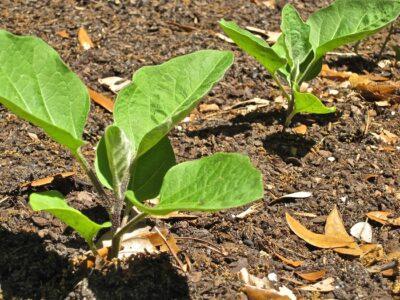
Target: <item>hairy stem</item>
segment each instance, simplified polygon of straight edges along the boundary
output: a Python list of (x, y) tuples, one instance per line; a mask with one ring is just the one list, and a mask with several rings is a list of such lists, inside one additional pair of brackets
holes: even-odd
[(290, 100), (290, 96), (286, 91), (284, 87), (279, 79), (276, 75), (272, 74), (271, 75), (272, 77), (277, 84), (280, 89), (283, 93), (285, 97), (289, 102)]
[(390, 26), (388, 35), (387, 36), (384, 41), (384, 42), (381, 47), (380, 51), (378, 55), (378, 60), (380, 60), (387, 45), (390, 39), (392, 34), (393, 34), (394, 27), (393, 22)]
[(294, 111), (294, 107), (295, 101), (293, 93), (292, 94), (290, 97), (290, 101), (289, 99), (287, 114), (285, 123), (285, 127), (288, 127), (290, 124), (295, 114)]
[(128, 221), (131, 214), (132, 208), (133, 207), (132, 203), (129, 202), (131, 201), (124, 201), (126, 202), (126, 206), (124, 211), (124, 215), (122, 219), (121, 224), (122, 227), (126, 225)]
[(137, 215), (132, 219), (124, 226), (115, 233), (112, 240), (112, 245), (111, 250), (109, 256), (110, 259), (117, 257), (120, 250), (121, 244), (121, 239), (124, 234), (130, 231), (135, 228), (136, 225), (141, 221), (149, 215), (146, 213), (141, 213)]

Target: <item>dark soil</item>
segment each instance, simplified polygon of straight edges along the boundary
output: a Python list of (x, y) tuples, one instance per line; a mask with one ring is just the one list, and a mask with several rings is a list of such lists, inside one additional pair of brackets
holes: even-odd
[[(400, 136), (399, 106), (380, 107), (361, 98), (358, 94), (334, 81), (315, 79), (310, 85), (315, 93), (338, 108), (336, 116), (303, 116), (295, 118), (293, 125), (306, 124), (309, 130), (304, 136), (282, 128), (283, 112), (273, 101), (280, 93), (268, 74), (255, 61), (215, 35), (219, 30), (217, 22), (222, 17), (235, 20), (242, 25), (275, 31), (279, 30), (280, 9), (269, 9), (260, 1), (237, 0), (223, 1), (171, 1), (131, 0), (116, 4), (111, 1), (20, 1), (2, 0), (0, 4), (0, 28), (19, 34), (37, 35), (53, 46), (88, 86), (111, 96), (98, 82), (99, 78), (114, 76), (129, 78), (140, 66), (157, 64), (175, 56), (206, 48), (233, 50), (237, 60), (222, 82), (204, 99), (204, 103), (216, 103), (222, 110), (214, 115), (194, 112), (190, 121), (169, 134), (179, 161), (194, 159), (220, 151), (239, 152), (249, 155), (256, 166), (263, 172), (266, 190), (263, 207), (242, 221), (231, 216), (246, 209), (242, 208), (214, 214), (205, 214), (194, 220), (167, 221), (171, 231), (179, 237), (193, 237), (206, 240), (224, 248), (229, 254), (224, 256), (192, 240), (180, 239), (180, 246), (192, 262), (191, 275), (181, 273), (170, 255), (138, 256), (108, 272), (93, 271), (88, 273), (76, 270), (70, 263), (71, 259), (87, 251), (84, 241), (73, 231), (46, 213), (33, 213), (27, 204), (28, 196), (34, 189), (20, 186), (25, 182), (66, 171), (78, 170), (78, 175), (40, 189), (58, 189), (67, 194), (70, 204), (82, 210), (96, 221), (105, 221), (107, 216), (75, 160), (41, 131), (0, 106), (0, 299), (61, 299), (205, 299), (238, 298), (242, 284), (236, 274), (244, 266), (257, 277), (276, 272), (279, 286), (284, 285), (303, 297), (319, 296), (298, 290), (294, 268), (285, 265), (271, 254), (277, 252), (291, 259), (305, 261), (299, 270), (327, 270), (327, 276), (334, 277), (337, 288), (334, 292), (321, 294), (321, 298), (354, 299), (381, 299), (394, 297), (391, 290), (392, 280), (368, 272), (358, 259), (311, 247), (292, 233), (285, 220), (285, 212), (304, 212), (316, 214), (317, 218), (297, 217), (305, 226), (316, 232), (323, 232), (325, 217), (337, 204), (347, 229), (366, 218), (364, 213), (375, 210), (400, 211), (399, 144), (393, 146), (395, 151), (381, 151), (382, 142), (372, 135), (384, 129)], [(399, 80), (400, 72), (389, 47), (382, 58), (391, 60), (391, 65), (382, 69), (377, 64), (377, 53), (388, 32), (384, 31), (359, 45), (361, 56), (348, 58), (332, 55), (326, 58), (332, 68), (360, 73), (365, 71)], [(99, 106), (93, 104), (84, 137), (93, 147), (111, 120), (111, 115)], [(381, 244), (388, 253), (399, 248), (400, 230), (373, 223), (374, 242)], [(238, 110), (222, 111), (232, 105), (256, 97), (271, 100), (271, 105), (248, 113)], [(75, 35), (82, 25), (87, 29), (97, 47), (83, 52)], [(292, 1), (305, 16), (330, 2), (324, 0), (304, 1)], [(311, 191), (313, 196), (304, 200), (269, 202), (283, 195), (297, 191)], [(374, 110), (368, 134), (364, 134), (367, 110)], [(63, 38), (55, 33), (66, 29), (71, 38)], [(197, 28), (192, 30), (166, 23), (173, 22)], [(391, 43), (399, 45), (400, 39), (396, 33)], [(339, 90), (337, 95), (328, 94), (329, 89)], [(93, 158), (93, 149), (89, 147), (86, 153)], [(366, 180), (368, 174), (377, 175)]]

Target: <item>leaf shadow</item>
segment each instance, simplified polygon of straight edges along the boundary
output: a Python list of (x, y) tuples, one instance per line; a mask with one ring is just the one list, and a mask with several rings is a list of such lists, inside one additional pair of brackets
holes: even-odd
[(301, 165), (301, 162), (297, 160), (300, 159), (307, 155), (312, 148), (317, 143), (313, 140), (303, 136), (287, 132), (276, 132), (269, 135), (264, 139), (263, 144), (267, 152), (280, 156), (284, 161), (288, 163), (292, 163), (296, 165)]
[[(189, 299), (189, 290), (186, 277), (180, 274), (172, 264), (170, 256), (166, 254), (160, 255), (143, 255), (134, 257), (122, 266), (104, 271), (92, 270), (88, 272), (76, 269), (70, 262), (64, 247), (46, 242), (36, 234), (28, 232), (13, 233), (0, 228), (0, 295), (5, 299), (63, 299), (68, 296), (73, 298), (104, 299)], [(81, 282), (87, 282), (86, 286), (82, 286)]]

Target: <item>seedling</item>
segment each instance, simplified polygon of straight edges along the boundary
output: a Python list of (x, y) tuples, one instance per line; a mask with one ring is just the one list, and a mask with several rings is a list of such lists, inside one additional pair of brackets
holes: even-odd
[[(80, 150), (85, 143), (82, 136), (90, 105), (87, 89), (77, 76), (62, 61), (56, 51), (40, 39), (33, 37), (19, 37), (5, 31), (0, 31), (0, 102), (14, 113), (44, 130), (54, 140), (68, 148), (81, 164), (108, 211), (111, 222), (98, 224), (67, 204), (62, 194), (56, 191), (49, 191), (30, 195), (30, 205), (34, 211), (48, 211), (76, 230), (86, 241), (95, 254), (94, 239), (100, 229), (110, 227), (113, 234), (110, 257), (116, 257), (120, 249), (120, 242), (122, 235), (136, 227), (138, 222), (149, 216), (162, 215), (181, 210), (190, 211), (215, 211), (240, 206), (261, 198), (263, 194), (261, 173), (253, 167), (248, 157), (238, 154), (219, 153), (209, 157), (176, 165), (174, 153), (167, 134), (179, 122), (197, 105), (200, 100), (222, 77), (233, 62), (233, 55), (229, 52), (206, 50), (178, 57), (158, 66), (143, 67), (134, 74), (132, 83), (119, 93), (114, 108), (114, 124), (106, 128), (104, 135), (97, 146), (95, 168), (92, 168)], [(145, 200), (158, 198), (158, 206), (149, 206)], [(136, 214), (131, 206), (135, 206), (140, 212)], [(106, 188), (111, 189), (113, 193), (107, 192)]]
[[(400, 0), (337, 0), (333, 4), (314, 13), (304, 22), (294, 7), (287, 3), (282, 12), (281, 35), (275, 44), (271, 47), (261, 38), (241, 28), (233, 22), (221, 20), (220, 24), (225, 33), (241, 48), (264, 66), (282, 91), (288, 102), (288, 109), (285, 125), (289, 126), (293, 117), (299, 113), (327, 114), (335, 111), (335, 107), (326, 107), (314, 94), (301, 92), (299, 88), (303, 82), (309, 81), (317, 76), (321, 72), (323, 58), (326, 53), (344, 45), (357, 42), (375, 33), (396, 20), (400, 13)], [(282, 79), (287, 83), (289, 88), (285, 88)]]

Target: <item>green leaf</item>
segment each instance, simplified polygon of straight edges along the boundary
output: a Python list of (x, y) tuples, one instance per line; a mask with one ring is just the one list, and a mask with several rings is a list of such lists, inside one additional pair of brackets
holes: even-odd
[(152, 199), (158, 196), (165, 175), (169, 169), (176, 165), (176, 161), (174, 152), (168, 137), (164, 137), (157, 145), (152, 148), (139, 158), (133, 169), (133, 177), (129, 186), (129, 190), (133, 191), (135, 195), (135, 198), (141, 201)]
[(100, 148), (100, 150), (105, 150), (106, 158), (103, 153), (100, 152), (101, 162), (107, 164), (108, 169), (111, 174), (112, 184), (112, 188), (119, 199), (123, 197), (129, 183), (131, 168), (135, 154), (134, 153), (134, 147), (133, 143), (125, 134), (122, 129), (116, 126), (108, 126), (104, 135), (104, 147)]
[(294, 92), (295, 104), (294, 109), (292, 115), (299, 113), (325, 114), (332, 113), (336, 111), (336, 107), (327, 107), (314, 95), (310, 93), (303, 93), (295, 90)]
[[(169, 169), (176, 164), (175, 157), (171, 144), (168, 137), (164, 137), (160, 142), (136, 160), (132, 169), (133, 171), (128, 189), (129, 190), (134, 193), (135, 197), (140, 201), (151, 199), (156, 197), (159, 193), (163, 178)], [(109, 166), (104, 139), (102, 138), (97, 146), (95, 167), (97, 175), (101, 183), (107, 188), (112, 189), (112, 175)]]
[(116, 101), (114, 111), (115, 124), (124, 130), (131, 140), (135, 141), (137, 149), (137, 156), (141, 155), (153, 147), (179, 122), (195, 107), (203, 96), (207, 94), (214, 84), (220, 80), (233, 62), (233, 54), (229, 52), (210, 50), (204, 50), (175, 58), (161, 65), (144, 67), (135, 73), (131, 84), (120, 92)]
[(98, 224), (92, 221), (79, 211), (71, 207), (66, 203), (62, 194), (57, 191), (46, 191), (48, 192), (36, 193), (31, 194), (29, 203), (34, 211), (45, 211), (50, 213), (77, 231), (86, 241), (89, 245), (93, 245), (93, 239), (101, 228), (107, 228), (111, 226), (111, 222), (106, 222), (102, 224)]
[(0, 102), (15, 114), (41, 128), (52, 138), (59, 143), (67, 147), (74, 153), (84, 143), (81, 138), (89, 109), (89, 97), (86, 87), (80, 80), (63, 62), (56, 51), (39, 38), (24, 36), (16, 36), (4, 30), (0, 30)]
[(312, 49), (311, 45), (309, 41), (310, 27), (305, 23), (304, 23), (296, 9), (292, 5), (286, 4), (282, 11), (282, 20), (281, 29), (284, 35), (285, 39), (285, 43), (287, 50), (289, 59), (289, 63), (294, 69), (298, 71), (300, 65), (308, 56)]
[(212, 156), (193, 161), (182, 163), (170, 169), (165, 176), (160, 193), (160, 201), (158, 205), (152, 208), (138, 202), (131, 194), (127, 194), (128, 198), (141, 210), (150, 214), (157, 215), (164, 215), (174, 211), (182, 210), (187, 211), (214, 211), (241, 206), (259, 199), (263, 197), (263, 191), (262, 174), (251, 163), (249, 157), (238, 154), (219, 153)]
[(246, 52), (253, 57), (267, 69), (271, 74), (275, 74), (278, 69), (282, 67), (286, 64), (286, 60), (283, 58), (270, 47), (269, 46), (266, 41), (254, 35), (248, 31), (241, 28), (235, 23), (230, 21), (221, 20), (219, 23), (225, 33), (242, 49)]
[(340, 46), (358, 41), (377, 32), (395, 20), (400, 15), (400, 1), (396, 0), (337, 0), (331, 5), (312, 14), (306, 22), (311, 27), (310, 36), (310, 41), (316, 54), (317, 59), (321, 57), (326, 53)]

